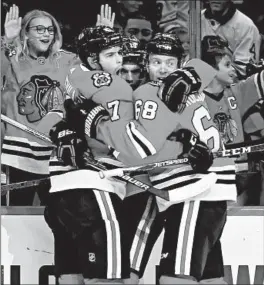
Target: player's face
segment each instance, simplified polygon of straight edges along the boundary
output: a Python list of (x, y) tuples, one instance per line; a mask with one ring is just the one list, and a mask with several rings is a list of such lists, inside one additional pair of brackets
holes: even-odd
[(209, 0), (209, 4), (212, 11), (215, 12), (219, 12), (225, 9), (225, 8), (227, 4), (230, 0)]
[(137, 87), (138, 87), (141, 81), (141, 70), (139, 65), (132, 63), (125, 63), (127, 64), (123, 64), (119, 74), (121, 77), (122, 78), (128, 82), (134, 91)]
[(46, 52), (49, 48), (54, 39), (55, 28), (54, 27), (50, 18), (46, 17), (38, 17), (40, 18), (35, 18), (31, 20), (28, 27), (28, 31), (26, 35), (29, 50), (34, 54), (37, 55), (40, 53)]
[(178, 67), (178, 59), (175, 57), (164, 55), (160, 55), (150, 54), (149, 57), (149, 62), (148, 69), (150, 80), (157, 81), (157, 80), (161, 80), (165, 78), (171, 73), (175, 71)]
[(148, 21), (144, 19), (128, 19), (127, 24), (124, 30), (124, 33), (128, 36), (134, 36), (139, 39), (142, 43), (145, 43), (149, 41), (152, 37), (152, 30), (150, 21)]
[(122, 65), (123, 60), (122, 51), (121, 47), (117, 46), (116, 47), (112, 47), (104, 50), (99, 54), (99, 62), (103, 70), (111, 74), (117, 74)]
[(18, 97), (17, 95), (17, 99), (19, 111), (20, 114), (27, 115), (34, 113), (36, 109), (35, 104), (36, 106), (35, 102), (34, 97), (35, 99), (34, 93), (35, 95), (35, 88), (33, 83), (29, 82), (29, 83), (23, 86), (20, 91)]
[(217, 73), (216, 77), (221, 84), (226, 85), (228, 85), (233, 84), (236, 78), (236, 73), (234, 68), (232, 65), (231, 57), (227, 55), (225, 55), (221, 60), (218, 65), (219, 69), (218, 73)]
[(119, 1), (122, 5), (124, 10), (128, 13), (134, 13), (139, 11), (140, 7), (141, 6), (143, 5), (143, 1), (137, 0), (121, 0)]

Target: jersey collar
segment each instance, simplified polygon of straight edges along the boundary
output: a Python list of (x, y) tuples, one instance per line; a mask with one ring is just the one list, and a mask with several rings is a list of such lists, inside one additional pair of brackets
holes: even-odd
[(234, 15), (237, 9), (233, 3), (228, 4), (230, 5), (226, 14), (224, 15), (216, 15), (212, 14), (210, 7), (206, 9), (204, 14), (205, 18), (210, 19), (212, 19), (216, 21), (221, 25), (223, 25), (227, 23)]

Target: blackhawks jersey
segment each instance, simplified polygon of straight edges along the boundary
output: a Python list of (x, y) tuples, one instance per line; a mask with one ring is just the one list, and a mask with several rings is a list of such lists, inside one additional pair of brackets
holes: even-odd
[[(163, 147), (164, 141), (174, 128), (174, 123), (171, 122), (168, 114), (166, 124), (157, 133), (156, 124), (162, 125), (164, 121), (164, 113), (167, 108), (152, 92), (153, 102), (149, 105), (144, 105), (144, 113), (146, 117), (146, 123), (143, 128), (140, 122), (134, 119), (134, 104), (133, 91), (127, 82), (119, 77), (102, 71), (92, 71), (81, 65), (72, 69), (66, 81), (66, 88), (69, 95), (73, 100), (77, 102), (80, 94), (86, 98), (91, 99), (96, 103), (100, 104), (110, 113), (110, 120), (106, 121), (100, 123), (97, 130), (97, 140), (103, 142), (107, 147), (113, 149), (116, 156), (120, 153), (118, 159), (127, 165), (133, 164), (131, 157), (138, 163), (142, 163), (142, 159), (145, 159), (150, 156), (155, 155), (160, 148)], [(89, 140), (88, 143), (92, 150), (95, 157), (100, 156), (100, 152), (104, 152), (99, 144), (93, 140)], [(160, 101), (160, 105), (153, 101), (156, 100)], [(98, 151), (96, 145), (99, 146)]]
[[(62, 50), (52, 59), (46, 59), (42, 57), (35, 59), (28, 57), (20, 57), (17, 62), (15, 56), (9, 57), (10, 63), (6, 76), (6, 81), (2, 95), (2, 113), (10, 118), (38, 131), (48, 134), (52, 126), (62, 118), (62, 108), (65, 95), (65, 91), (64, 84), (67, 72), (72, 64), (73, 66), (78, 60), (74, 54)], [(48, 174), (48, 163), (53, 147), (31, 135), (8, 124), (5, 127), (5, 131), (2, 149), (2, 164), (10, 166), (33, 173), (40, 174)]]
[[(181, 116), (180, 121), (177, 122), (175, 131), (182, 129), (188, 129), (199, 136), (201, 141), (207, 144), (212, 151), (215, 152), (222, 150), (223, 147), (220, 135), (213, 121), (206, 103), (204, 92), (197, 95), (190, 95), (188, 98), (186, 107)], [(193, 198), (206, 201), (236, 200), (235, 169), (234, 160), (231, 158), (226, 158), (215, 158), (212, 166), (209, 168), (208, 173), (213, 172), (217, 174), (217, 179), (216, 183), (204, 193)], [(205, 177), (207, 174), (196, 173), (189, 164), (184, 164), (166, 168), (168, 169), (161, 168), (154, 171), (150, 172), (150, 179), (153, 185), (157, 188), (169, 191), (191, 186), (196, 188), (196, 182)], [(173, 203), (169, 202), (157, 197), (157, 200), (160, 210), (164, 210)]]
[(243, 130), (248, 134), (256, 132), (264, 129), (264, 123), (263, 119), (259, 113), (251, 113), (250, 111), (254, 105), (259, 99), (264, 98), (264, 71), (253, 75), (247, 79), (239, 82), (239, 83), (232, 85), (219, 94), (215, 95), (205, 91), (207, 104), (214, 122), (216, 125), (221, 135), (222, 141), (226, 144), (239, 143), (244, 141), (244, 137)]

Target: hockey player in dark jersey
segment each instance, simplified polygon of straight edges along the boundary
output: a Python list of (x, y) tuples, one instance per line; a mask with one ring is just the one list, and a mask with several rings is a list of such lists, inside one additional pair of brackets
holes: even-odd
[[(33, 10), (27, 13), (22, 20), (19, 16), (19, 8), (14, 4), (10, 9), (6, 16), (5, 23), (5, 35), (2, 39), (1, 50), (2, 56), (1, 60), (5, 62), (5, 80), (2, 92), (1, 101), (2, 113), (10, 118), (38, 131), (48, 134), (52, 126), (62, 118), (62, 112), (65, 93), (64, 82), (69, 69), (77, 60), (76, 55), (60, 49), (62, 44), (62, 38), (59, 25), (54, 17), (45, 11)], [(9, 183), (42, 178), (48, 176), (48, 162), (52, 150), (52, 146), (45, 144), (38, 139), (6, 123), (2, 129), (2, 134), (3, 142), (1, 158), (2, 164), (9, 167)], [(35, 187), (21, 191), (16, 191), (10, 192), (10, 205), (32, 205), (35, 192)]]

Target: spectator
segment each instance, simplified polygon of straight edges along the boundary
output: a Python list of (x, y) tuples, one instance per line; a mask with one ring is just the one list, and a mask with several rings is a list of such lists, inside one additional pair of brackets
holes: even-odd
[[(263, 81), (264, 77), (264, 71), (260, 70), (256, 73), (244, 80), (234, 84), (235, 75), (235, 71), (232, 65), (231, 57), (227, 42), (216, 36), (205, 36), (202, 42), (202, 59), (217, 70), (217, 74), (215, 78), (204, 91), (206, 101), (212, 117), (221, 135), (222, 140), (226, 147), (231, 148), (235, 147), (233, 144), (245, 142), (244, 134), (250, 135), (257, 134), (260, 136), (264, 129), (264, 106), (261, 97), (263, 93), (264, 87)], [(246, 179), (244, 176), (242, 184), (241, 179), (237, 179), (238, 192), (239, 196), (238, 200), (242, 205), (245, 203), (244, 196), (241, 185), (246, 184)], [(240, 161), (243, 157), (243, 156), (240, 157)], [(248, 179), (251, 178), (248, 174)], [(242, 176), (237, 176), (237, 178)]]
[(115, 26), (114, 27), (119, 30), (123, 29), (126, 23), (128, 18), (133, 17), (134, 17), (139, 14), (141, 14), (143, 3), (143, 1), (131, 0), (114, 0), (110, 2), (110, 6), (113, 7), (113, 11), (116, 13)]
[(157, 23), (160, 30), (165, 33), (169, 33), (172, 29), (177, 28), (188, 29), (189, 25), (189, 1), (173, 0), (168, 1), (166, 0), (156, 0), (156, 2), (158, 13), (157, 17), (158, 19)]
[(189, 35), (188, 28), (181, 27), (177, 28), (176, 27), (170, 30), (171, 35), (172, 34), (174, 34), (178, 37), (182, 44), (182, 46), (184, 50), (183, 58), (182, 62), (183, 64), (190, 59), (190, 40)]
[[(8, 61), (8, 65), (6, 73), (6, 80), (2, 96), (2, 113), (6, 115), (10, 118), (38, 131), (48, 134), (49, 130), (56, 122), (61, 120), (63, 113), (63, 104), (66, 91), (63, 87), (66, 75), (72, 64), (76, 63), (76, 55), (71, 53), (60, 50), (62, 43), (62, 38), (59, 25), (56, 19), (50, 14), (44, 11), (38, 10), (33, 10), (27, 13), (22, 20), (19, 16), (19, 8), (14, 4), (6, 15), (5, 24), (5, 36), (2, 42), (3, 48), (1, 61)], [(9, 167), (9, 181), (11, 183), (44, 178), (49, 174), (48, 167), (49, 158), (53, 147), (44, 143), (37, 138), (7, 124), (2, 129), (2, 137), (4, 137), (1, 156), (2, 164)], [(10, 192), (10, 205), (17, 206), (21, 206), (32, 205), (36, 189), (32, 187), (23, 191), (16, 191)]]
[(231, 0), (209, 0), (209, 6), (202, 11), (201, 20), (201, 28), (202, 38), (207, 35), (218, 35), (227, 41), (233, 53), (233, 62), (240, 78), (246, 76), (246, 67), (247, 63), (252, 62), (256, 63), (259, 61), (260, 43), (260, 35), (258, 30), (253, 21), (235, 7)]
[(124, 27), (124, 31), (125, 35), (130, 36), (134, 36), (140, 41), (142, 48), (149, 41), (151, 40), (155, 27), (154, 28), (154, 23), (151, 22), (151, 20), (142, 15), (139, 15), (135, 17), (128, 18), (126, 23)]

